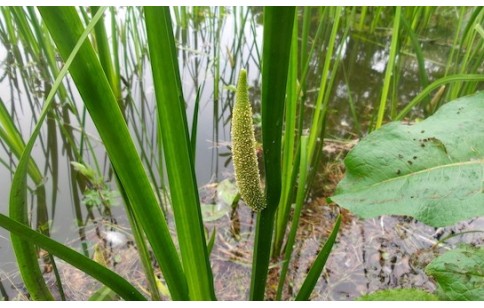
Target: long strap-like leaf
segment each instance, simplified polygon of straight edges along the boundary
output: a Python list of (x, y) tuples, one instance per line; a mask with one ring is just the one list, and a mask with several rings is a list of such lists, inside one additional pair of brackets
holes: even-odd
[(319, 253), (314, 262), (296, 297), (296, 301), (303, 301), (308, 300), (319, 278), (329, 256), (332, 248), (335, 242), (339, 229), (341, 222), (341, 215), (338, 215), (335, 224), (331, 233), (327, 240), (322, 249)]
[[(80, 47), (80, 42), (85, 40), (89, 31), (89, 27), (92, 28), (96, 21), (100, 16), (101, 12), (93, 20), (87, 29), (79, 34), (79, 40), (74, 44), (69, 52), (66, 56), (66, 65), (59, 74), (47, 98), (38, 121), (30, 138), (22, 154), (13, 178), (10, 194), (9, 209), (9, 214), (12, 219), (28, 225), (27, 214), (27, 205), (26, 201), (27, 191), (27, 171), (31, 153), (36, 139), (40, 132), (40, 129), (50, 107), (55, 91), (61, 83), (61, 81), (66, 74), (69, 66)], [(16, 235), (11, 235), (12, 246), (15, 252), (17, 262), (23, 281), (33, 300), (53, 300), (53, 297), (46, 285), (39, 267), (35, 248), (32, 243), (20, 238)]]
[(300, 153), (299, 180), (296, 199), (296, 203), (292, 220), (290, 231), (288, 235), (286, 246), (284, 254), (284, 260), (281, 268), (277, 291), (276, 296), (276, 300), (281, 300), (283, 287), (288, 269), (293, 250), (294, 245), (296, 238), (297, 230), (300, 218), (305, 196), (305, 190), (307, 173), (308, 165), (307, 144), (308, 136), (302, 136), (301, 139)]
[(162, 132), (163, 147), (165, 158), (173, 208), (181, 254), (191, 300), (215, 300), (212, 274), (207, 251), (197, 186), (194, 169), (185, 110), (185, 105), (182, 92), (175, 46), (169, 8), (165, 7), (144, 7), (145, 14), (150, 56), (158, 110), (158, 118)]
[(438, 88), (448, 83), (452, 83), (460, 81), (470, 82), (471, 81), (475, 81), (484, 82), (484, 75), (480, 74), (455, 74), (457, 75), (452, 75), (441, 78), (436, 80), (429, 85), (424, 89), (404, 107), (402, 111), (396, 116), (395, 120), (401, 120), (420, 102), (433, 91)]
[[(151, 245), (156, 258), (159, 263), (173, 300), (188, 300), (188, 293), (185, 276), (165, 219), (156, 198), (128, 129), (105, 74), (95, 53), (90, 43), (85, 41), (69, 70), (74, 81), (105, 146), (111, 162), (131, 202), (136, 218), (143, 229)], [(71, 7), (41, 7), (39, 10), (58, 48), (61, 55), (65, 60), (69, 54), (79, 38), (83, 30), (81, 21), (75, 9)]]
[(394, 65), (397, 55), (397, 50), (398, 38), (400, 29), (400, 25), (401, 7), (396, 7), (391, 43), (390, 48), (390, 53), (388, 62), (386, 66), (384, 81), (382, 89), (382, 93), (377, 118), (375, 129), (380, 128), (383, 122), (384, 115), (386, 107), (388, 93), (390, 86), (391, 78), (395, 68)]
[(266, 190), (267, 208), (260, 212), (257, 217), (256, 233), (255, 237), (250, 296), (250, 300), (260, 300), (264, 298), (267, 274), (269, 264), (275, 212), (279, 203), (281, 191), (281, 146), (283, 117), (289, 61), (291, 38), (295, 11), (295, 7), (265, 7), (264, 12), (264, 37), (262, 83), (262, 125), (264, 157), (266, 176)]
[(0, 213), (0, 226), (25, 240), (42, 248), (80, 269), (85, 273), (100, 281), (126, 300), (145, 300), (142, 294), (128, 282), (123, 278), (117, 274), (94, 261), (71, 249), (23, 225), (9, 218)]

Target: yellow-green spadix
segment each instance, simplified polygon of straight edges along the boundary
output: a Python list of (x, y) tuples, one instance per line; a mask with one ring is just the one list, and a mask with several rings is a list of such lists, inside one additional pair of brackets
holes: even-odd
[(231, 132), (232, 140), (232, 155), (236, 181), (242, 198), (247, 205), (251, 207), (253, 211), (259, 211), (265, 208), (266, 205), (261, 186), (255, 146), (255, 141), (252, 116), (252, 109), (249, 102), (246, 70), (242, 69), (240, 72), (236, 92), (236, 99), (232, 116), (232, 128)]

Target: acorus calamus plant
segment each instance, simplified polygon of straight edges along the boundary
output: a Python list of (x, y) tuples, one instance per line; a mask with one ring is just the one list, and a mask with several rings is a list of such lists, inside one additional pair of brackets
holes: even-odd
[(232, 154), (234, 167), (235, 177), (241, 196), (248, 206), (254, 211), (258, 212), (266, 207), (266, 203), (260, 182), (260, 178), (255, 147), (256, 143), (254, 133), (252, 115), (252, 109), (249, 102), (247, 80), (247, 71), (243, 68), (239, 74), (236, 92), (236, 101), (233, 109), (232, 122)]
[[(165, 167), (159, 174), (166, 174), (169, 184), (170, 206), (174, 220), (174, 230), (170, 229), (159, 199), (152, 168), (145, 168), (144, 152), (138, 154), (136, 138), (132, 138), (131, 127), (118, 100), (120, 78), (116, 42), (111, 60), (108, 53), (106, 31), (100, 27), (105, 7), (91, 9), (94, 17), (90, 20), (83, 8), (65, 7), (38, 7), (44, 28), (35, 20), (36, 12), (30, 10), (33, 28), (45, 29), (43, 35), (53, 46), (47, 45), (56, 78), (49, 91), (33, 131), (23, 149), (13, 153), (19, 158), (10, 190), (11, 217), (0, 213), (0, 226), (18, 237), (15, 252), (25, 286), (33, 300), (54, 299), (44, 280), (34, 247), (40, 247), (105, 284), (91, 299), (102, 299), (107, 288), (126, 300), (160, 299), (160, 285), (167, 289), (172, 300), (216, 300), (214, 278), (210, 264), (210, 248), (215, 240), (206, 239), (195, 171), (196, 115), (189, 135), (177, 50), (169, 7), (150, 7), (126, 10), (131, 18), (138, 16), (144, 20), (144, 28), (137, 22), (134, 31), (146, 32), (146, 38), (140, 39), (135, 54), (142, 54), (141, 49), (148, 50), (155, 90), (160, 158), (158, 162)], [(139, 254), (150, 285), (150, 290), (144, 294), (128, 281), (110, 269), (71, 248), (29, 228), (28, 224), (17, 218), (27, 216), (27, 173), (36, 182), (30, 166), (31, 154), (48, 112), (57, 107), (53, 100), (57, 92), (63, 93), (62, 83), (68, 72), (83, 102), (84, 114), (90, 117), (104, 146), (124, 202)], [(304, 200), (308, 167), (307, 138), (301, 134), (284, 138), (284, 131), (295, 131), (296, 116), (295, 99), (290, 99), (294, 104), (286, 108), (286, 97), (295, 97), (297, 80), (297, 54), (290, 47), (296, 47), (298, 29), (293, 27), (297, 18), (296, 7), (264, 7), (263, 61), (261, 90), (262, 140), (264, 150), (265, 190), (262, 190), (256, 155), (251, 106), (248, 99), (247, 71), (241, 70), (232, 122), (233, 158), (237, 182), (243, 199), (257, 214), (253, 248), (252, 270), (249, 300), (265, 300), (268, 273), (271, 262), (271, 246), (276, 226), (274, 222), (281, 197), (281, 179), (285, 178), (298, 185), (296, 213), (300, 213)], [(332, 230), (296, 295), (295, 300), (308, 300), (320, 276), (335, 240), (341, 220), (339, 216)], [(299, 153), (299, 159), (289, 159), (287, 165), (296, 165), (294, 176), (285, 177), (281, 171), (283, 147), (289, 152)], [(84, 164), (89, 162), (82, 154), (90, 139), (82, 136), (79, 147), (75, 146), (76, 160)], [(3, 119), (3, 124), (12, 135), (10, 147), (17, 151), (17, 134), (8, 121)], [(288, 247), (294, 242), (298, 220), (293, 218)], [(152, 259), (157, 262), (163, 281), (155, 277)], [(58, 53), (64, 64), (58, 73), (54, 50)], [(290, 247), (285, 254), (285, 264), (289, 264), (292, 251)], [(90, 43), (89, 34), (95, 30), (95, 44)], [(285, 285), (285, 274), (281, 274), (280, 287)], [(281, 141), (285, 139), (294, 139), (293, 143)], [(294, 86), (286, 91), (287, 84)], [(137, 39), (145, 36), (134, 34)], [(0, 111), (0, 116), (8, 113)]]

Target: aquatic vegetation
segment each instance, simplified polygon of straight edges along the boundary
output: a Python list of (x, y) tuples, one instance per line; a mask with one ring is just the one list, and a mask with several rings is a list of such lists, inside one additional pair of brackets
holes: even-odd
[[(104, 284), (90, 299), (214, 300), (224, 298), (223, 279), (239, 280), (219, 272), (214, 253), (228, 232), (217, 228), (217, 221), (230, 220), (232, 247), (248, 246), (243, 263), (247, 276), (237, 287), (241, 297), (252, 300), (281, 299), (307, 300), (320, 294), (313, 293), (325, 267), (344, 224), (354, 217), (332, 204), (314, 256), (304, 256), (309, 266), (298, 269), (298, 243), (305, 241), (305, 223), (309, 200), (324, 200), (332, 191), (321, 168), (338, 163), (345, 150), (331, 157), (325, 148), (329, 143), (358, 144), (347, 156), (346, 177), (331, 200), (365, 218), (385, 214), (410, 215), (436, 227), (482, 214), (482, 180), (482, 101), (482, 77), (484, 9), (480, 8), (379, 7), (215, 7), (41, 8), (1, 7), (0, 39), (6, 50), (5, 71), (0, 80), (11, 91), (8, 100), (1, 92), (0, 113), (1, 166), (12, 176), (9, 217), (0, 213), (0, 226), (11, 232), (16, 258), (25, 287), (34, 300), (53, 299), (38, 262), (40, 254), (53, 268), (58, 297), (64, 300), (62, 276), (57, 271), (54, 256), (63, 259)], [(100, 217), (109, 221), (114, 210), (129, 227), (147, 286), (120, 276), (101, 255), (101, 246), (89, 240), (84, 230), (98, 220), (93, 205), (106, 210)], [(69, 199), (80, 244), (62, 244), (49, 238), (52, 228), (63, 215), (54, 213), (65, 210)], [(218, 211), (200, 199), (199, 185), (207, 180), (216, 191), (229, 190), (223, 198), (226, 207)], [(456, 289), (443, 283), (456, 267), (446, 258), (445, 265), (427, 268), (443, 290)], [(435, 295), (416, 291), (382, 292), (376, 295), (392, 298), (421, 295), (432, 300)], [(231, 158), (242, 199), (251, 208), (238, 207), (238, 194), (232, 188)], [(481, 264), (468, 262), (468, 268), (458, 268), (467, 275), (479, 276)], [(246, 213), (251, 224), (241, 233), (236, 223), (239, 213)], [(111, 209), (117, 190), (121, 207)], [(432, 54), (435, 49), (446, 55), (444, 61)], [(481, 251), (465, 250), (462, 255), (480, 255)], [(65, 152), (66, 169), (57, 161)], [(292, 270), (302, 272), (302, 280), (296, 280)], [(255, 140), (261, 141), (261, 152), (255, 150)], [(229, 91), (239, 75), (236, 92)], [(19, 118), (27, 112), (30, 124)], [(258, 120), (254, 132), (252, 110)], [(462, 299), (461, 294), (449, 294), (449, 298)], [(237, 263), (225, 260), (224, 268)], [(405, 122), (384, 124), (398, 119)]]

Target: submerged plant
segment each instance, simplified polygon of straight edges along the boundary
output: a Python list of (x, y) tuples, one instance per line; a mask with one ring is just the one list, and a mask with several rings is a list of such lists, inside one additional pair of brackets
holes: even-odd
[(265, 208), (266, 204), (261, 187), (255, 145), (256, 145), (253, 127), (252, 112), (248, 97), (247, 72), (243, 68), (240, 72), (236, 92), (236, 100), (233, 111), (232, 120), (232, 151), (234, 166), (235, 177), (241, 195), (244, 200), (253, 210), (257, 212)]
[(87, 181), (87, 187), (84, 193), (84, 198), (82, 201), (82, 203), (89, 207), (97, 206), (98, 207), (103, 206), (108, 212), (110, 209), (112, 204), (114, 204), (116, 198), (119, 197), (119, 193), (116, 191), (110, 189), (101, 176), (97, 175), (95, 171), (91, 168), (81, 163), (75, 162), (70, 162), (74, 169), (85, 177)]

